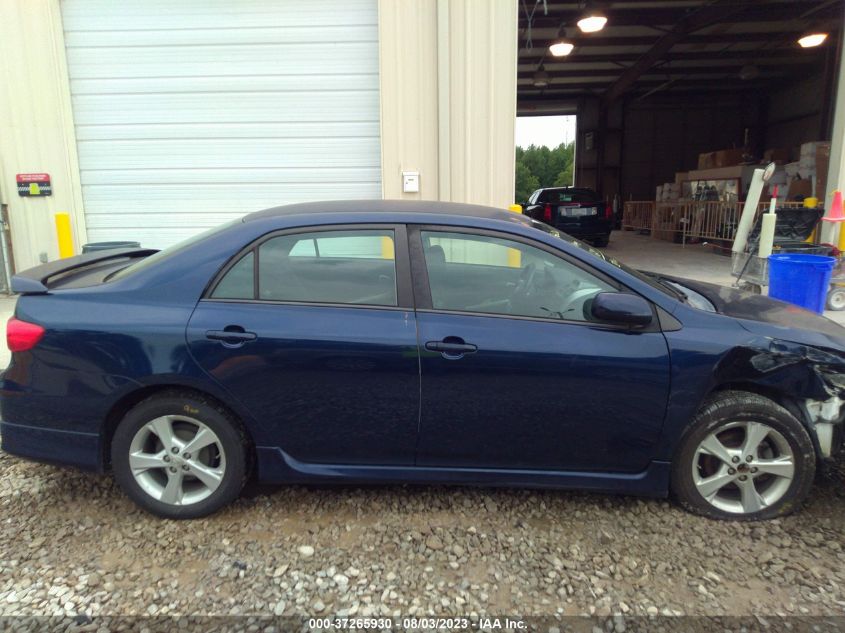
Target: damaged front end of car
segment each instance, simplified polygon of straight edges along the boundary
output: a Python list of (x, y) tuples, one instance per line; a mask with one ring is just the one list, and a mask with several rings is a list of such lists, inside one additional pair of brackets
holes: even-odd
[(717, 373), (726, 382), (751, 384), (771, 394), (778, 394), (780, 403), (806, 425), (820, 459), (831, 459), (841, 450), (843, 439), (843, 424), (845, 414), (845, 354), (831, 350), (769, 337), (761, 337), (740, 348), (736, 348), (724, 358)]

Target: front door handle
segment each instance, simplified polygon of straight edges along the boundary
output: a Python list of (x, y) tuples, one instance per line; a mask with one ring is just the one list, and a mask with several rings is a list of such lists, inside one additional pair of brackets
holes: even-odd
[(222, 342), (224, 346), (237, 347), (247, 342), (254, 341), (257, 337), (256, 333), (245, 331), (241, 326), (228, 326), (223, 330), (210, 330), (206, 332), (206, 338), (213, 340), (217, 340)]
[(425, 348), (430, 351), (440, 352), (444, 358), (453, 359), (458, 359), (462, 357), (466, 354), (475, 353), (478, 349), (476, 345), (465, 343), (464, 340), (458, 337), (447, 337), (441, 341), (430, 341), (425, 343)]

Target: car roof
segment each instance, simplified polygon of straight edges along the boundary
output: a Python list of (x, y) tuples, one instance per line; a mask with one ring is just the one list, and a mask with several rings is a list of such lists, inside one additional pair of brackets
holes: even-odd
[(513, 212), (488, 206), (437, 201), (384, 200), (343, 200), (300, 203), (274, 207), (246, 215), (242, 221), (247, 222), (268, 218), (301, 215), (328, 214), (353, 214), (386, 213), (396, 214), (401, 213), (414, 214), (418, 213), (449, 216), (460, 216), (513, 221), (515, 215)]
[(539, 189), (542, 191), (589, 191), (594, 193), (596, 192), (592, 189), (585, 187), (563, 186), (565, 187), (549, 187)]

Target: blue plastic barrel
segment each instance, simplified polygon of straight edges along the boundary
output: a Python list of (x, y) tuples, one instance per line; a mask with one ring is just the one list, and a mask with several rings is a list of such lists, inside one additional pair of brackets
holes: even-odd
[(830, 279), (836, 260), (832, 257), (791, 253), (782, 253), (769, 256), (769, 296), (800, 306), (818, 313), (823, 312)]

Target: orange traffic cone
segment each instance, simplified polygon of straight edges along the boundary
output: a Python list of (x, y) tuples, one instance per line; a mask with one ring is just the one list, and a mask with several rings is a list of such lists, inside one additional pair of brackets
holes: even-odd
[(833, 200), (830, 208), (826, 216), (822, 218), (823, 221), (832, 222), (841, 222), (845, 221), (845, 211), (843, 211), (843, 201), (842, 192), (836, 189), (833, 193)]

